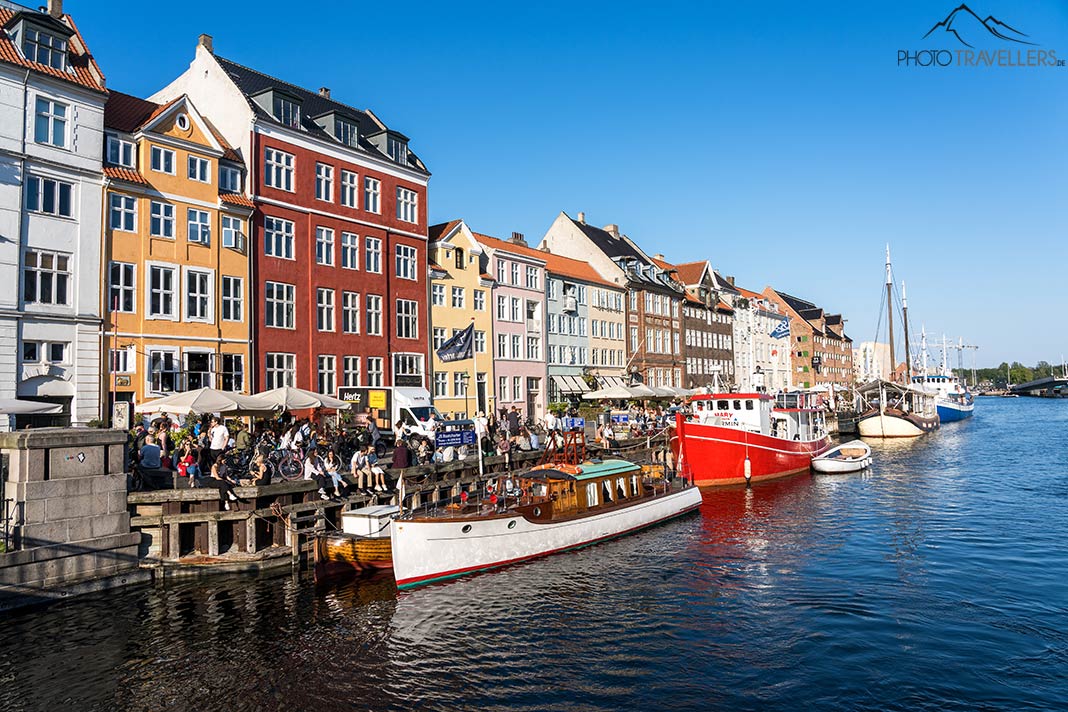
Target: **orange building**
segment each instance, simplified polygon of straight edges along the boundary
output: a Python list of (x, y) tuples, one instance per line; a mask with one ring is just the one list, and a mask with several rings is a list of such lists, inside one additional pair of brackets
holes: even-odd
[(250, 382), (245, 369), (250, 362), (249, 263), (246, 237), (253, 204), (242, 194), (246, 171), (239, 157), (184, 95), (163, 105), (111, 91), (105, 109), (104, 269), (107, 286), (103, 304), (105, 349), (110, 354), (106, 385), (113, 401), (141, 402), (172, 393), (208, 386), (247, 394)]

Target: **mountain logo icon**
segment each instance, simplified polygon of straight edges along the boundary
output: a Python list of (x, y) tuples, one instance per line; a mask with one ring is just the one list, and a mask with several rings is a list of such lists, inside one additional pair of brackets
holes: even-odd
[(964, 3), (956, 8), (943, 20), (937, 23), (924, 35), (924, 39), (939, 31), (949, 34), (966, 47), (973, 48), (973, 43), (992, 36), (1001, 40), (1034, 46), (1036, 43), (1029, 41), (1029, 36), (990, 15), (982, 19)]

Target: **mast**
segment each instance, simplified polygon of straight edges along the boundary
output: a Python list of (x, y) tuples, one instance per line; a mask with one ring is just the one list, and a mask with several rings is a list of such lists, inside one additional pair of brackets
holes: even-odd
[[(909, 339), (907, 297), (905, 281), (903, 279), (902, 284), (903, 325), (905, 344), (905, 363), (906, 367), (905, 376), (905, 381), (906, 385), (911, 384), (911, 376), (912, 366)], [(923, 375), (926, 376), (926, 368)]]
[(927, 364), (928, 360), (928, 355), (926, 337), (925, 325), (921, 325), (921, 347), (923, 376), (926, 377), (928, 368)]
[(948, 355), (946, 337), (943, 333), (942, 346), (942, 368), (941, 366), (942, 375), (947, 376), (949, 375), (948, 359)]
[(896, 370), (896, 362), (892, 310), (892, 275), (891, 268), (889, 244), (886, 245), (886, 280), (887, 302), (888, 325), (891, 375), (889, 380), (893, 381)]

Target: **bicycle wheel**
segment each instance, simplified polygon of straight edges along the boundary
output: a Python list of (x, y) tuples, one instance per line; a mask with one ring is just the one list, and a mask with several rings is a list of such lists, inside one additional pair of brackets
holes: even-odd
[(277, 469), (283, 480), (290, 481), (298, 479), (302, 476), (303, 468), (301, 461), (290, 454), (285, 457), (277, 464)]

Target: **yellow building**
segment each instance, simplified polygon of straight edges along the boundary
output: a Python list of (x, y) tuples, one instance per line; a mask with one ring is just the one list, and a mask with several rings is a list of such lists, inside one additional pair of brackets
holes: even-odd
[[(494, 403), (493, 355), (486, 346), (492, 342), (492, 319), (490, 299), (493, 280), (483, 269), (483, 249), (462, 219), (429, 227), (430, 288), (431, 344), (433, 371), (430, 381), (435, 406), (442, 414), (458, 417), (472, 417), (479, 411), (490, 413)], [(443, 363), (437, 356), (436, 350), (457, 332), (471, 325), (474, 320), (474, 343), (475, 359)], [(471, 386), (471, 379), (477, 362), (476, 388)]]
[(238, 156), (184, 96), (162, 106), (112, 90), (105, 108), (104, 270), (108, 287), (104, 293), (104, 346), (108, 367), (104, 386), (110, 393), (109, 401), (138, 403), (172, 393), (208, 386), (247, 394), (250, 381), (245, 370), (250, 364), (250, 289), (247, 235), (253, 204), (243, 193), (245, 169)]

